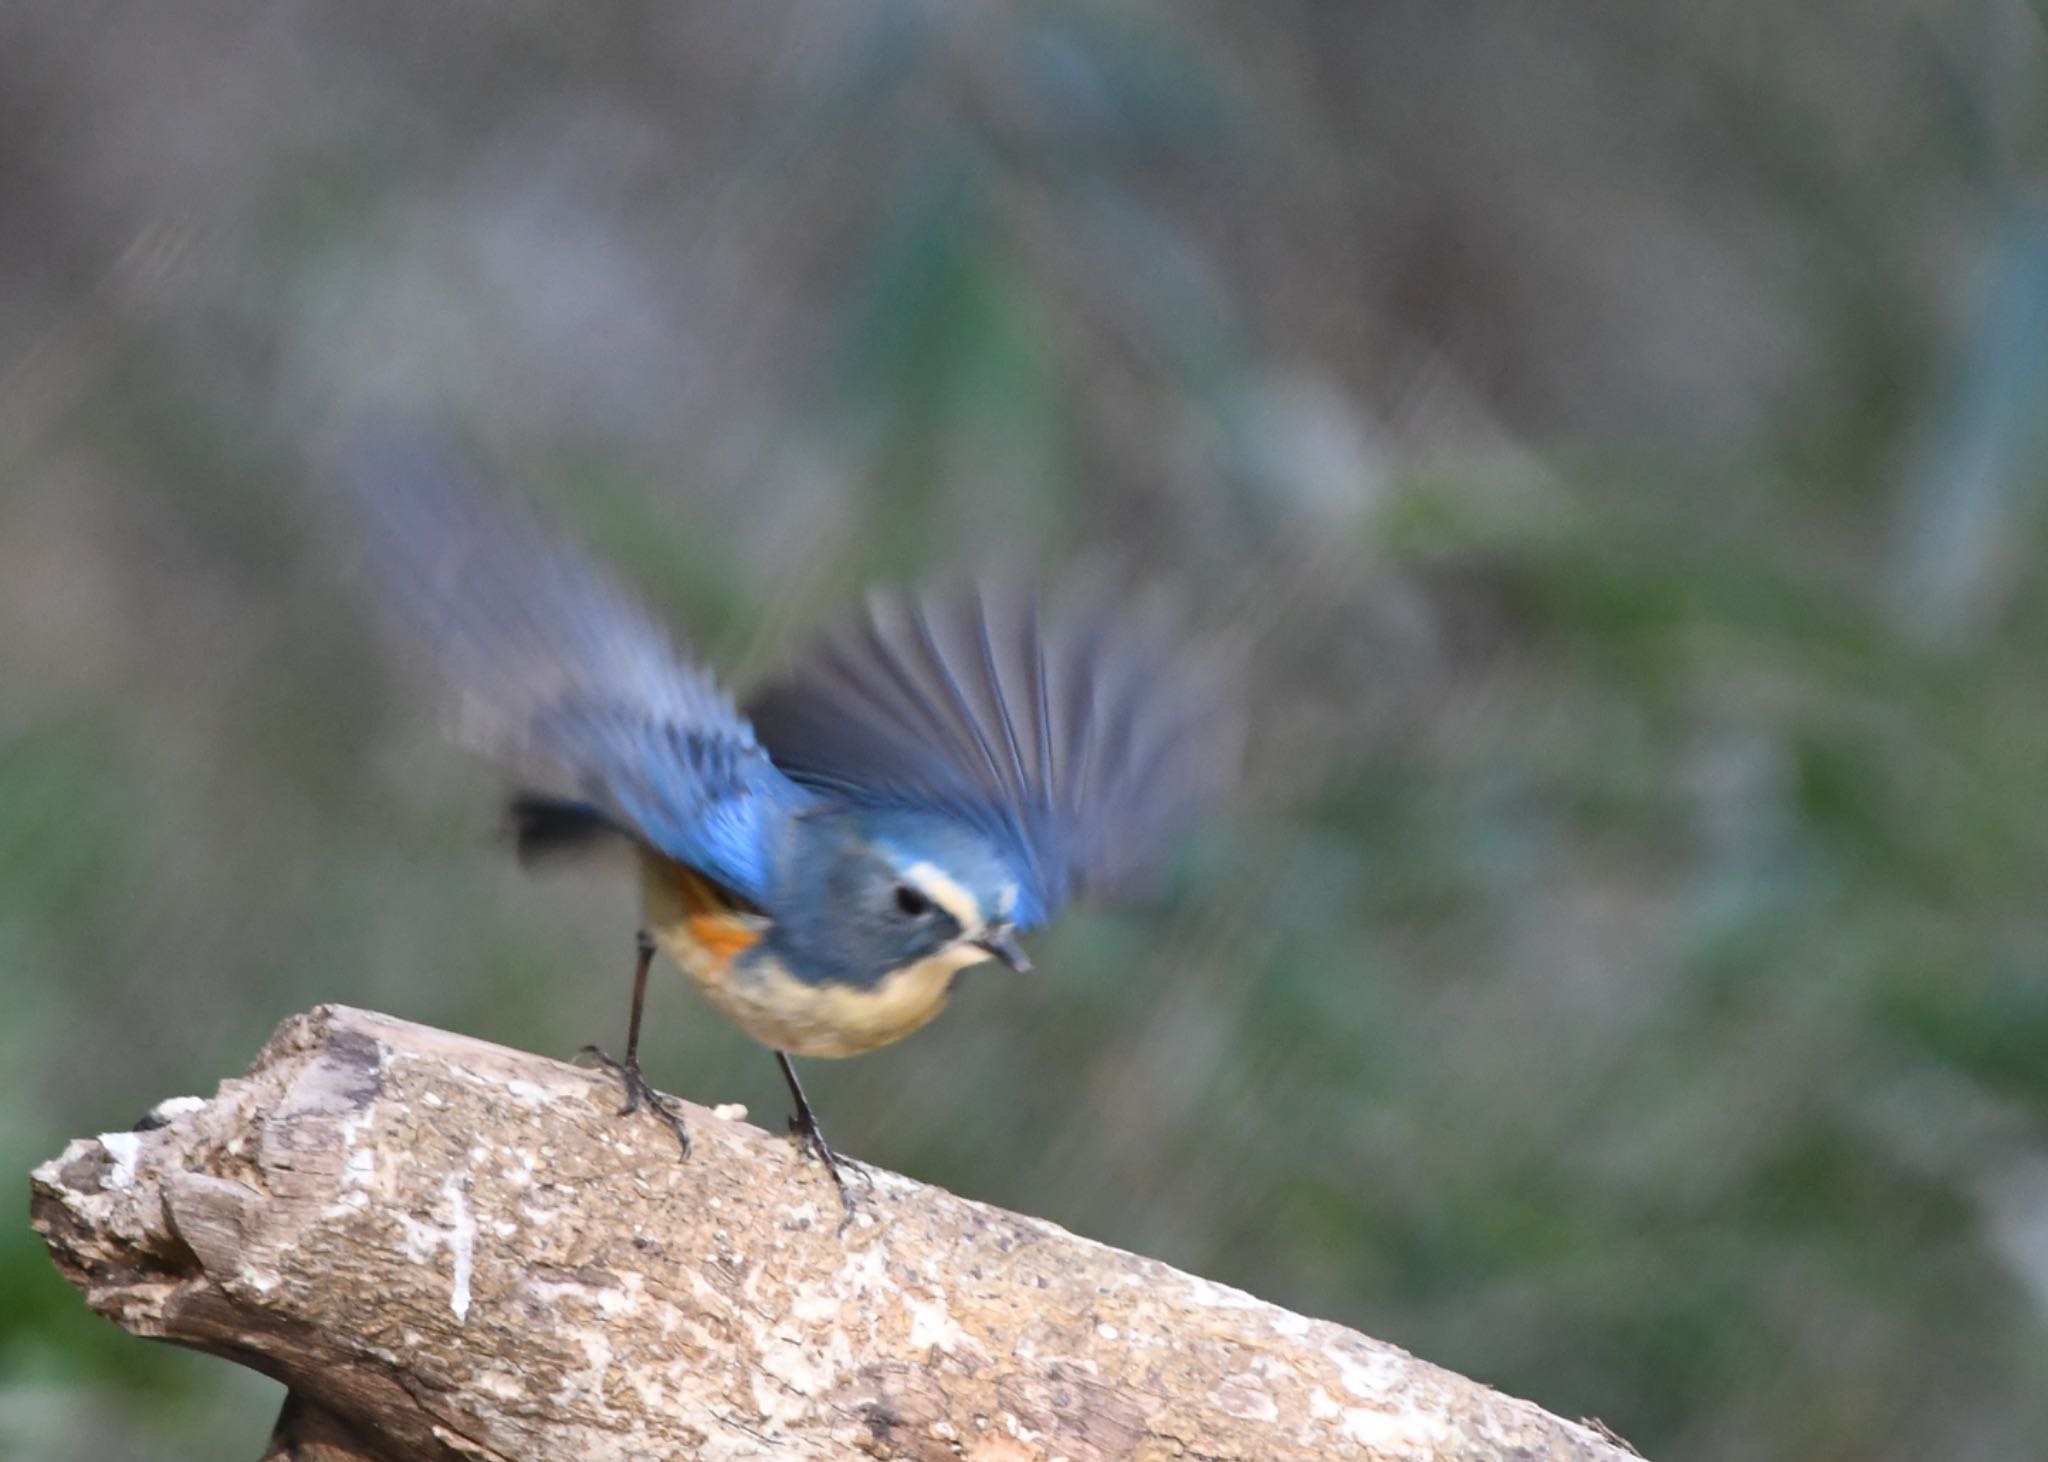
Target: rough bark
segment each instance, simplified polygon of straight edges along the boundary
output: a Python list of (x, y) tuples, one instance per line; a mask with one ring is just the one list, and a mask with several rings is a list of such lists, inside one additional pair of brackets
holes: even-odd
[(80, 1139), (33, 1174), (33, 1218), (57, 1264), (96, 1310), (130, 1331), (216, 1353), (281, 1379), (292, 1392), (267, 1456), (316, 1462), (869, 1456), (1014, 1462), (1037, 1458), (1625, 1458), (1596, 1434), (1355, 1333), (1150, 1261), (875, 1170), (855, 1180), (860, 1214), (843, 1233), (831, 1184), (784, 1139), (691, 1107), (696, 1152), (685, 1162), (660, 1122), (619, 1118), (610, 1077), (362, 1011), (326, 1006), (284, 1023), (249, 1072), (151, 1130)]

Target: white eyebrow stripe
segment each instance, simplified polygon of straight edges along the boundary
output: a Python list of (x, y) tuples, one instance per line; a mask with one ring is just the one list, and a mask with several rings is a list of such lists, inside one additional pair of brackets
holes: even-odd
[(921, 861), (902, 869), (902, 877), (955, 919), (964, 935), (971, 935), (979, 931), (982, 925), (982, 917), (978, 902), (968, 889), (928, 861)]

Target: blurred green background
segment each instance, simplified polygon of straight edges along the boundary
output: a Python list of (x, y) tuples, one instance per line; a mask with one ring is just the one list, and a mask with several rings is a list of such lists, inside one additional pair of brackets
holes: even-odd
[[(1073, 916), (1037, 945), (1045, 981), (973, 980), (946, 1020), (898, 1049), (809, 1071), (830, 1132), (850, 1152), (1348, 1323), (1569, 1415), (1596, 1414), (1656, 1459), (1999, 1459), (2039, 1455), (2048, 1406), (2048, 586), (2035, 570), (2048, 529), (2048, 51), (2039, 3), (1465, 3), (635, 3), (611, 7), (17, 0), (0, 11), (0, 848), (0, 1171), (241, 1069), (279, 1018), (322, 1000), (353, 1002), (559, 1055), (620, 1034), (634, 912), (623, 880), (520, 877), (495, 843), (491, 780), (442, 744), (428, 703), (374, 634), (310, 464), (354, 403), (397, 397), (480, 443), (744, 681), (865, 583), (1023, 558), (1058, 565), (1112, 549), (1188, 584), (1205, 620), (1249, 650), (1257, 731), (1243, 804), (1197, 841), (1167, 909)], [(54, 1460), (256, 1457), (276, 1389), (229, 1366), (132, 1341), (86, 1313), (20, 1221), (0, 1229), (0, 1456)], [(670, 981), (654, 1000), (648, 1064), (665, 1087), (782, 1118), (774, 1066)]]

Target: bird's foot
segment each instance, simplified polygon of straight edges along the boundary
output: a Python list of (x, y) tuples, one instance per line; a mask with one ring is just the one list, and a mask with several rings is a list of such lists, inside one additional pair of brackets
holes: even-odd
[(616, 1114), (624, 1117), (637, 1111), (643, 1103), (674, 1132), (684, 1159), (690, 1155), (692, 1142), (677, 1099), (654, 1088), (644, 1077), (635, 1058), (620, 1062), (595, 1045), (585, 1045), (579, 1054), (618, 1076), (624, 1093), (624, 1102)]
[(814, 1115), (806, 1109), (790, 1119), (789, 1131), (801, 1150), (808, 1149), (823, 1163), (835, 1186), (842, 1208), (842, 1218), (838, 1229), (842, 1234), (852, 1222), (856, 1209), (841, 1161), (827, 1142)]

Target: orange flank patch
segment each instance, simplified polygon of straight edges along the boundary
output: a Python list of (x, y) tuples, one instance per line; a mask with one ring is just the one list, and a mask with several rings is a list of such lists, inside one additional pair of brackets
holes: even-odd
[(688, 925), (690, 934), (709, 954), (722, 963), (729, 962), (743, 954), (759, 941), (759, 931), (747, 927), (736, 918), (728, 915), (706, 915), (689, 918)]
[(720, 889), (684, 865), (668, 862), (664, 868), (684, 915), (683, 921), (689, 936), (716, 963), (723, 966), (752, 948), (761, 938), (761, 930), (744, 918)]

